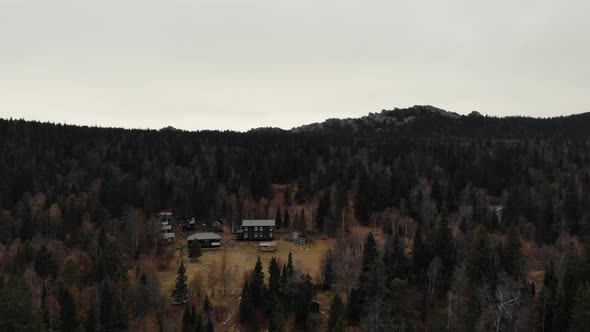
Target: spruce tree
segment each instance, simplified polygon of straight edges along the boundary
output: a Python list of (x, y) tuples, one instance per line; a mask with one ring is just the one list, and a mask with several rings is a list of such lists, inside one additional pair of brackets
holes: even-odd
[(306, 233), (306, 224), (305, 211), (302, 207), (298, 222), (298, 226), (302, 235)]
[(172, 294), (173, 300), (175, 304), (183, 304), (187, 302), (188, 296), (188, 290), (186, 270), (184, 266), (182, 259), (177, 272), (176, 280), (174, 290), (173, 288)]
[(294, 274), (294, 267), (293, 263), (292, 254), (293, 253), (289, 252), (287, 264), (287, 275), (288, 277), (292, 277)]
[(367, 237), (363, 251), (362, 270), (361, 274), (366, 271), (370, 271), (371, 266), (375, 261), (378, 258), (379, 254), (377, 250), (375, 239), (371, 231)]
[(322, 284), (321, 286), (323, 290), (328, 290), (332, 288), (332, 285), (334, 281), (333, 260), (332, 254), (330, 248), (327, 253), (327, 255), (322, 268)]
[(388, 280), (390, 281), (396, 278), (402, 279), (406, 279), (408, 274), (409, 265), (407, 261), (401, 241), (397, 234), (394, 236), (390, 236), (387, 240), (385, 245), (385, 249), (383, 259)]
[(286, 206), (283, 218), (283, 225), (285, 229), (289, 229), (290, 227), (290, 222), (291, 224), (289, 213), (289, 208), (287, 207)]
[(288, 282), (287, 269), (287, 268), (286, 264), (283, 264), (283, 266), (281, 274), (281, 282), (280, 280), (281, 288), (281, 292), (285, 293), (285, 289)]
[(92, 304), (88, 310), (88, 311), (85, 322), (84, 323), (84, 331), (87, 332), (93, 332), (96, 330), (95, 325), (96, 327), (95, 309), (93, 305)]
[(276, 258), (272, 257), (270, 261), (268, 270), (269, 274), (268, 288), (269, 296), (269, 301), (272, 303), (274, 300), (279, 298), (281, 293), (281, 272)]
[(434, 251), (436, 255), (440, 257), (446, 270), (452, 270), (453, 266), (454, 246), (454, 242), (451, 230), (449, 227), (448, 220), (445, 218), (441, 218), (435, 233), (434, 246)]
[(315, 217), (315, 223), (318, 230), (322, 232), (325, 231), (325, 219), (328, 215), (330, 207), (330, 193), (329, 191), (325, 191), (323, 195), (321, 196), (319, 201), (318, 206)]
[(202, 255), (201, 246), (199, 242), (200, 241), (194, 240), (190, 242), (189, 247), (189, 256), (192, 260), (196, 260)]
[(521, 273), (522, 252), (521, 251), (522, 247), (519, 235), (516, 227), (512, 226), (509, 230), (502, 252), (502, 264), (505, 270), (508, 274), (514, 278), (519, 278)]
[(268, 332), (285, 332), (285, 320), (282, 306), (280, 301), (276, 300), (271, 305), (273, 308), (269, 321), (269, 327)]
[(335, 332), (337, 328), (338, 322), (342, 319), (344, 312), (344, 305), (340, 296), (335, 294), (331, 302), (330, 309), (329, 317), (327, 327), (327, 332)]
[(466, 266), (466, 270), (471, 282), (475, 285), (490, 280), (491, 276), (490, 274), (495, 272), (493, 266), (492, 255), (489, 240), (487, 233), (484, 229), (481, 229), (478, 234), (475, 244), (475, 246), (471, 254), (467, 259)]
[(431, 260), (429, 249), (427, 245), (423, 242), (422, 237), (421, 228), (419, 225), (416, 230), (414, 238), (413, 251), (413, 257), (414, 271), (418, 276), (422, 276), (426, 271)]
[(261, 307), (263, 301), (264, 291), (264, 274), (261, 261), (259, 255), (254, 269), (252, 273), (251, 283), (250, 288), (251, 286), (251, 293), (253, 302), (257, 307)]
[(68, 289), (64, 288), (60, 288), (59, 294), (60, 316), (61, 322), (61, 326), (63, 331), (74, 331), (77, 327), (75, 303), (74, 302), (71, 294)]
[(207, 293), (206, 295), (203, 304), (203, 312), (208, 315), (210, 315), (212, 309), (212, 305), (209, 299)]
[(191, 320), (189, 308), (188, 306), (185, 306), (183, 313), (182, 320), (182, 331), (185, 332), (190, 332), (192, 327), (191, 324), (190, 320)]
[(206, 330), (208, 332), (214, 332), (214, 328), (213, 323), (210, 317), (209, 316)]
[(192, 305), (191, 306), (191, 310), (189, 319), (189, 323), (194, 327), (197, 321), (197, 317), (196, 308), (194, 304)]
[(251, 292), (251, 287), (247, 280), (245, 280), (243, 285), (239, 308), (239, 317), (241, 322), (247, 321), (250, 317), (252, 310), (252, 300), (250, 290)]
[(280, 207), (277, 207), (277, 210), (275, 216), (275, 226), (277, 230), (281, 229), (282, 227), (282, 219)]
[(590, 331), (590, 282), (585, 282), (581, 283), (575, 295), (573, 303), (572, 312), (572, 317), (571, 330), (576, 331)]

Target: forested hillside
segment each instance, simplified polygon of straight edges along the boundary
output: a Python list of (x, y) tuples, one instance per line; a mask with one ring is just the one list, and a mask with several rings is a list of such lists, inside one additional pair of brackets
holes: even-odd
[[(142, 257), (162, 257), (166, 249), (154, 220), (157, 212), (168, 209), (180, 218), (194, 218), (207, 224), (220, 220), (230, 232), (244, 219), (270, 218), (298, 220), (286, 226), (311, 236), (335, 238), (336, 245), (325, 258), (319, 283), (306, 276), (274, 266), (266, 287), (258, 266), (245, 279), (240, 314), (234, 325), (240, 329), (270, 328), (275, 331), (297, 329), (385, 331), (433, 330), (584, 331), (590, 327), (590, 113), (547, 119), (517, 117), (495, 118), (473, 113), (465, 117), (426, 105), (385, 111), (357, 119), (334, 119), (289, 130), (262, 128), (243, 133), (226, 131), (134, 130), (74, 126), (16, 120), (0, 120), (0, 331), (76, 330), (101, 331), (133, 329), (145, 315), (153, 316), (159, 330), (168, 330), (170, 295), (160, 290), (156, 278), (148, 271), (140, 273), (137, 261)], [(312, 323), (305, 312), (311, 304), (306, 297), (293, 299), (304, 292), (335, 295), (327, 322)], [(209, 314), (209, 321), (197, 324), (194, 318), (185, 330), (213, 329), (218, 321)], [(374, 232), (358, 244), (355, 227), (368, 227)], [(531, 285), (531, 265), (541, 269), (541, 279)], [(358, 247), (358, 258), (343, 254)], [(263, 291), (267, 300), (251, 297)], [(207, 312), (198, 306), (199, 317)], [(299, 306), (286, 305), (296, 300)]]

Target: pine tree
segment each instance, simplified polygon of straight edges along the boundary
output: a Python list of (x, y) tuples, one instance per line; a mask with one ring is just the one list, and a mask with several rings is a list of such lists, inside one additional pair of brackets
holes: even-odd
[(239, 308), (239, 313), (240, 321), (243, 322), (247, 321), (250, 317), (252, 311), (251, 302), (251, 292), (250, 294), (251, 287), (247, 280), (245, 280), (243, 285)]
[(346, 314), (349, 322), (354, 326), (358, 325), (361, 319), (361, 313), (363, 309), (363, 305), (364, 305), (361, 291), (357, 288), (352, 288), (348, 297), (348, 301), (346, 309)]
[(387, 240), (385, 245), (385, 249), (383, 259), (386, 271), (387, 276), (390, 281), (396, 278), (402, 279), (406, 279), (408, 274), (409, 266), (399, 236), (397, 234), (394, 236), (390, 236)]
[(375, 239), (371, 231), (367, 237), (363, 251), (362, 271), (369, 271), (371, 266), (375, 261), (378, 258), (379, 254), (377, 250)]
[(522, 246), (518, 232), (515, 226), (511, 226), (509, 230), (502, 252), (502, 264), (505, 270), (508, 274), (514, 278), (520, 277), (521, 270), (522, 254), (521, 250)]
[(287, 207), (286, 206), (283, 218), (283, 225), (285, 229), (289, 229), (290, 227), (290, 222), (291, 224), (289, 213), (289, 208)]
[(294, 274), (294, 268), (292, 254), (293, 253), (289, 252), (287, 264), (287, 275), (288, 277), (292, 277)]
[(434, 251), (436, 255), (440, 257), (443, 262), (443, 264), (447, 270), (452, 270), (453, 266), (454, 246), (454, 242), (451, 230), (448, 225), (448, 221), (446, 218), (442, 218), (440, 221), (435, 234)]
[(95, 309), (93, 305), (92, 304), (88, 310), (88, 311), (85, 323), (84, 324), (84, 331), (87, 332), (94, 332), (96, 328), (94, 327), (96, 326)]
[(200, 242), (196, 240), (194, 240), (190, 242), (189, 247), (189, 257), (193, 260), (195, 260), (202, 255)]
[(414, 271), (418, 276), (422, 276), (426, 271), (431, 260), (429, 249), (427, 245), (423, 242), (421, 232), (421, 228), (419, 225), (414, 235), (413, 253), (413, 257)]
[(327, 328), (327, 332), (333, 332), (337, 331), (337, 326), (339, 321), (341, 321), (344, 313), (344, 305), (340, 296), (335, 294), (332, 300), (330, 307), (330, 311)]
[(328, 290), (332, 288), (332, 285), (334, 281), (333, 260), (332, 254), (330, 248), (327, 253), (326, 258), (323, 265), (322, 272), (322, 289), (324, 290)]
[(307, 275), (302, 276), (301, 280), (297, 283), (296, 287), (296, 291), (294, 300), (295, 316), (295, 323), (297, 328), (303, 330), (308, 328), (308, 318), (310, 306), (313, 300), (314, 289), (311, 276)]
[(283, 266), (281, 276), (281, 282), (280, 280), (281, 288), (281, 292), (284, 293), (285, 291), (286, 286), (288, 282), (287, 269), (287, 268), (286, 264), (283, 264)]
[(208, 319), (207, 327), (206, 331), (209, 332), (214, 332), (214, 328), (213, 323), (210, 317)]
[[(351, 303), (359, 312), (350, 317), (353, 324), (358, 324), (358, 319), (364, 316), (367, 312), (369, 303), (371, 302), (375, 303), (375, 298), (381, 295), (383, 290), (385, 281), (384, 274), (384, 266), (382, 261), (379, 257), (379, 253), (376, 246), (376, 242), (372, 233), (369, 233), (366, 240), (363, 252), (363, 257), (361, 271), (359, 276), (358, 287), (353, 295), (351, 291), (351, 298), (349, 302), (349, 312), (350, 314)], [(356, 303), (352, 304), (353, 296), (354, 295)]]
[(263, 301), (264, 291), (264, 274), (261, 261), (259, 255), (254, 269), (252, 273), (252, 278), (250, 288), (251, 286), (251, 293), (253, 302), (257, 307), (261, 307)]
[(369, 182), (370, 182), (367, 172), (363, 167), (360, 172), (358, 179), (357, 191), (356, 196), (355, 207), (355, 211), (357, 219), (364, 225), (368, 225), (370, 220), (371, 210), (371, 205), (370, 192), (372, 189)]
[(275, 216), (275, 226), (277, 230), (280, 230), (282, 227), (282, 219), (280, 207), (277, 207), (277, 210)]
[(174, 290), (173, 288), (172, 294), (173, 300), (175, 304), (183, 304), (187, 302), (188, 296), (188, 289), (186, 271), (182, 259), (177, 272), (177, 275)]
[(201, 314), (197, 314), (196, 316), (195, 323), (195, 332), (203, 332), (204, 329), (203, 324), (203, 318)]
[(575, 296), (572, 311), (572, 317), (571, 330), (576, 331), (590, 331), (590, 282), (585, 282), (580, 285)]
[(281, 303), (279, 300), (273, 302), (271, 305), (273, 308), (269, 322), (269, 327), (268, 332), (285, 332), (285, 320)]
[(318, 206), (315, 217), (315, 222), (316, 226), (319, 231), (325, 231), (325, 219), (328, 215), (330, 207), (330, 193), (329, 191), (325, 191), (323, 195), (321, 196), (319, 201)]
[(307, 227), (306, 226), (306, 220), (304, 207), (303, 209), (302, 207), (298, 222), (298, 226), (300, 230), (301, 234), (305, 235)]
[(495, 275), (492, 258), (491, 250), (487, 233), (484, 229), (481, 229), (478, 234), (473, 251), (467, 259), (466, 266), (466, 270), (471, 282), (475, 285), (490, 280), (492, 272)]
[(212, 309), (212, 305), (209, 299), (207, 293), (206, 295), (203, 304), (203, 312), (208, 315), (210, 315)]
[(189, 320), (190, 325), (194, 327), (197, 321), (197, 317), (196, 308), (194, 304), (192, 305), (191, 306), (191, 310)]
[(182, 331), (185, 332), (190, 332), (191, 330), (191, 318), (189, 308), (188, 306), (185, 306), (182, 318)]
[(76, 309), (75, 304), (71, 295), (68, 289), (64, 288), (60, 288), (59, 293), (60, 315), (61, 323), (62, 330), (67, 331), (73, 331), (77, 328), (76, 313)]
[(276, 257), (271, 257), (268, 270), (269, 274), (268, 288), (269, 298), (270, 305), (275, 301), (273, 300), (278, 300), (281, 294), (281, 272)]

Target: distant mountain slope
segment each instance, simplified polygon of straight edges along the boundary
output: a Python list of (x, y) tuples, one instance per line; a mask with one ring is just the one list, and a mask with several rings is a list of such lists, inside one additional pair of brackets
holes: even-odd
[(590, 134), (590, 113), (548, 118), (537, 118), (517, 116), (503, 117), (494, 117), (484, 116), (477, 112), (472, 112), (468, 115), (462, 115), (431, 106), (417, 106), (403, 109), (383, 110), (379, 113), (370, 113), (366, 116), (358, 118), (336, 119), (329, 119), (323, 122), (306, 125), (292, 129), (293, 132), (334, 132), (343, 131), (363, 135), (373, 135), (377, 133), (408, 135), (425, 138), (450, 136), (457, 137), (477, 137), (516, 138), (553, 136), (576, 137), (584, 137)]

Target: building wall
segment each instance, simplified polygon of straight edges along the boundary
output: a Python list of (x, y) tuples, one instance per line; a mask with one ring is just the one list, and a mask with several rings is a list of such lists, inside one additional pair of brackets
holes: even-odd
[(254, 241), (265, 240), (270, 240), (274, 239), (274, 233), (275, 229), (274, 226), (242, 226), (242, 231), (243, 231), (241, 239), (244, 240)]

